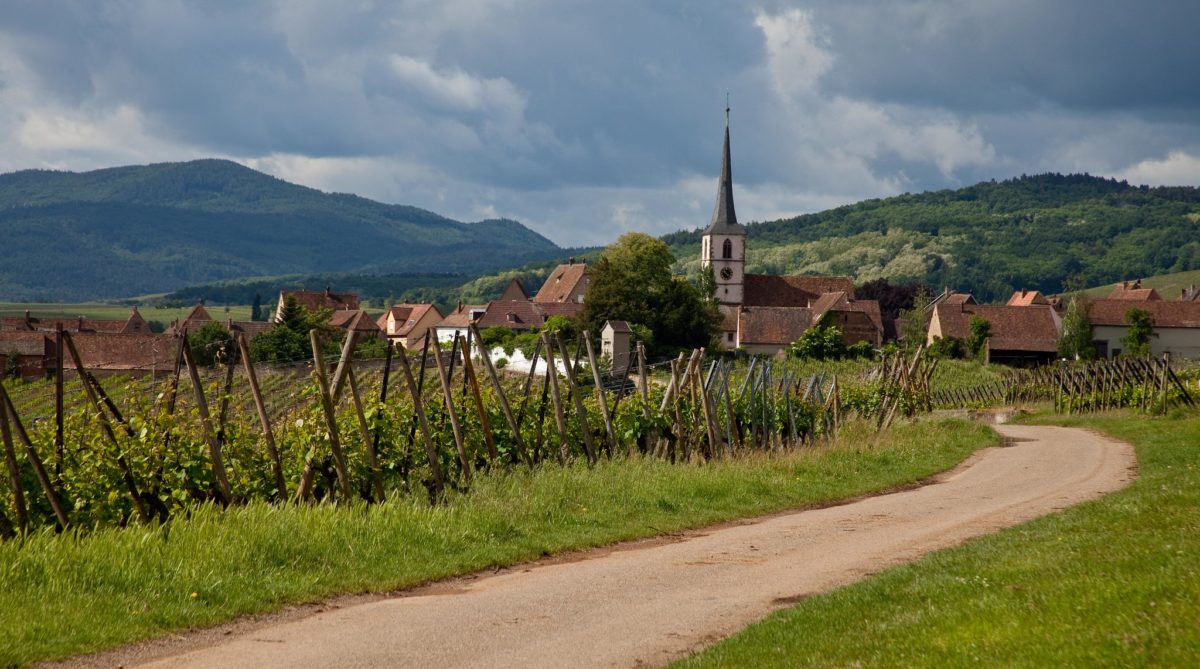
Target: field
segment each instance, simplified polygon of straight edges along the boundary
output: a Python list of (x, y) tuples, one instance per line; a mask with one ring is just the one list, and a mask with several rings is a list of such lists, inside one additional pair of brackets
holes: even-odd
[[(123, 320), (129, 318), (131, 305), (107, 303), (80, 303), (76, 304), (56, 303), (32, 303), (0, 302), (0, 316), (23, 316), (27, 309), (33, 317), (68, 319), (82, 316), (86, 318), (112, 320)], [(168, 308), (149, 306), (139, 306), (139, 311), (145, 320), (158, 322), (168, 326), (173, 320), (182, 320), (193, 310), (193, 306), (174, 308)], [(217, 320), (250, 321), (251, 305), (213, 305), (205, 305), (212, 317)]]
[(681, 667), (904, 666), (974, 667), (983, 666), (1196, 666), (1200, 661), (1200, 427), (1200, 414), (1176, 414), (1168, 418), (1150, 418), (1134, 412), (1117, 412), (1084, 418), (1036, 417), (1036, 423), (1072, 425), (1100, 430), (1136, 445), (1140, 474), (1132, 487), (1103, 499), (978, 540), (807, 601), (773, 616), (677, 665)]

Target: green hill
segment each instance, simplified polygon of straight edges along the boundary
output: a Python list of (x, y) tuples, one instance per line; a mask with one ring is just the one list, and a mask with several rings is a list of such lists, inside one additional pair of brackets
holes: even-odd
[[(813, 214), (748, 225), (747, 272), (779, 274), (839, 274), (852, 276), (859, 283), (881, 277), (896, 281), (920, 281), (935, 287), (948, 286), (973, 292), (982, 300), (1003, 300), (1018, 288), (1038, 289), (1046, 293), (1059, 293), (1067, 276), (1078, 276), (1087, 286), (1200, 268), (1200, 190), (1191, 187), (1147, 188), (1087, 175), (1046, 174), (978, 184), (970, 187), (870, 200)], [(699, 266), (700, 234), (698, 230), (665, 236), (683, 271), (696, 272)]]
[(561, 255), (562, 251), (546, 238), (509, 219), (462, 223), (413, 207), (383, 204), (349, 194), (331, 194), (289, 183), (223, 159), (199, 161), (113, 168), (81, 173), (32, 170), (0, 175), (0, 296), (9, 300), (89, 300), (169, 291), (190, 285), (246, 276), (348, 272), (381, 274), (392, 272), (478, 273)]
[[(1144, 288), (1154, 288), (1165, 300), (1179, 300), (1183, 289), (1192, 288), (1200, 284), (1200, 270), (1194, 270), (1153, 276), (1144, 277), (1132, 276), (1127, 279), (1139, 279)], [(1100, 299), (1109, 295), (1119, 282), (1116, 282), (1090, 288), (1083, 291), (1087, 296), (1093, 299)]]

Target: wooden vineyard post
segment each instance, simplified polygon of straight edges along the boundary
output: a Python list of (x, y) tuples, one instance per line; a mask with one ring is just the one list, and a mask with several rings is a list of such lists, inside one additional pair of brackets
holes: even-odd
[[(351, 364), (355, 345), (357, 341), (357, 331), (349, 330), (343, 342), (338, 363), (332, 380), (329, 385), (331, 401), (336, 403), (340, 397), (341, 392), (344, 386), (345, 379)], [(322, 366), (322, 374), (326, 370)]]
[(490, 356), (490, 351), (483, 346), (481, 337), (476, 325), (472, 323), (469, 327), (474, 334), (476, 341), (480, 343), (481, 356), (490, 381), (497, 395), (501, 408), (513, 437), (515, 445), (520, 456), (528, 466), (533, 464), (522, 438), (519, 424), (512, 414), (511, 408)]
[[(523, 421), (524, 415), (526, 410), (533, 377), (535, 373), (538, 361), (541, 356), (543, 343), (541, 337), (536, 341), (529, 371), (527, 374), (522, 396), (522, 400), (516, 420), (518, 425)], [(548, 381), (544, 381), (544, 387)]]
[[(467, 453), (456, 408), (454, 404), (451, 384), (446, 374), (446, 369), (439, 351), (436, 351), (434, 357), (443, 394), (443, 398), (451, 424), (456, 447), (464, 475), (464, 481), (469, 485), (471, 478), (470, 463)], [(454, 342), (457, 343), (457, 335)]]
[(589, 365), (591, 369), (599, 406), (605, 427), (608, 447), (608, 451), (610, 458), (616, 447), (615, 431), (609, 412), (599, 369), (597, 365), (593, 347), (589, 333), (583, 332), (579, 335), (584, 338)]
[[(469, 385), (478, 417), (482, 428), (485, 442), (488, 452), (490, 462), (492, 466), (499, 457), (495, 445), (490, 421), (484, 406), (478, 381), (471, 358), (470, 336), (464, 339), (462, 352), (463, 358), (463, 365), (465, 382)], [(482, 352), (483, 350), (481, 343), (479, 347)], [(477, 337), (476, 341), (480, 341)]]
[(264, 437), (265, 446), (271, 463), (279, 501), (287, 501), (286, 481), (284, 477), (280, 455), (277, 449), (270, 420), (262, 396), (257, 377), (244, 334), (239, 332), (236, 337), (236, 341), (247, 378)]
[[(642, 342), (637, 343), (639, 386), (641, 401), (643, 414), (643, 418), (649, 421), (650, 417), (650, 413), (648, 395), (648, 380), (646, 367), (645, 348)], [(646, 435), (646, 442), (647, 448), (657, 440), (653, 433)], [(637, 447), (636, 443), (631, 442), (629, 448), (629, 453), (631, 457), (637, 453)]]
[(706, 384), (701, 381), (698, 365), (694, 373), (694, 382), (698, 387), (701, 405), (704, 418), (706, 425), (709, 449), (707, 454), (710, 459), (716, 459), (720, 454), (718, 433), (713, 410)]
[[(341, 448), (335, 409), (318, 336), (318, 331), (314, 328), (310, 333), (310, 342), (313, 353), (314, 370), (317, 378), (321, 403), (326, 420), (333, 459), (340, 490), (344, 498), (348, 500), (352, 497), (352, 488), (350, 483), (343, 452)], [(343, 369), (343, 375), (349, 368), (339, 365), (339, 369)], [(352, 339), (353, 333), (348, 334), (348, 340)]]
[(209, 445), (211, 463), (219, 495), (224, 505), (232, 504), (232, 495), (223, 462), (221, 445), (213, 431), (208, 406), (199, 372), (189, 345), (184, 338), (183, 349), (184, 361), (187, 367), (196, 398), (197, 406), (205, 438)]
[[(589, 464), (596, 464), (596, 454), (592, 439), (592, 429), (588, 425), (588, 411), (583, 405), (583, 397), (578, 386), (575, 381), (575, 363), (570, 362), (570, 358), (566, 354), (566, 347), (563, 343), (563, 337), (556, 331), (554, 338), (558, 344), (558, 349), (563, 355), (563, 361), (566, 365), (566, 385), (575, 401), (575, 410), (580, 418), (580, 432), (583, 436), (583, 449), (587, 454)], [(575, 356), (577, 361), (579, 356)]]
[(368, 461), (368, 465), (371, 472), (373, 490), (376, 502), (383, 502), (385, 498), (381, 472), (375, 447), (369, 427), (367, 423), (355, 375), (352, 366), (348, 365), (347, 380), (350, 390), (361, 437)]
[(425, 446), (427, 457), (434, 479), (435, 495), (440, 495), (444, 487), (444, 477), (438, 459), (437, 451), (432, 436), (432, 432), (429, 426), (422, 399), (422, 394), (414, 377), (406, 354), (402, 351), (399, 357), (406, 384), (414, 404), (414, 410), (422, 435)]
[(1168, 385), (1169, 363), (1170, 358), (1168, 353), (1164, 353), (1162, 361), (1162, 369), (1160, 385), (1160, 400), (1163, 414), (1166, 414), (1168, 407)]
[(55, 457), (55, 472), (56, 480), (61, 484), (65, 440), (64, 435), (64, 380), (63, 327), (61, 321), (56, 324), (55, 363), (55, 435), (54, 439)]
[(548, 334), (544, 331), (540, 333), (547, 364), (546, 374), (551, 391), (551, 396), (555, 411), (556, 424), (560, 440), (560, 462), (565, 463), (570, 456), (568, 434), (565, 417), (562, 406), (552, 346)]
[(731, 401), (729, 385), (729, 375), (730, 371), (727, 366), (722, 365), (722, 373), (721, 380), (722, 384), (721, 393), (724, 399), (724, 404), (726, 419), (725, 434), (727, 446), (726, 447), (730, 454), (741, 449), (740, 438), (740, 434), (736, 425)]
[(226, 439), (226, 430), (228, 418), (228, 412), (236, 363), (237, 348), (227, 350), (226, 371), (220, 399), (216, 437), (218, 443), (224, 446)]
[[(379, 404), (381, 408), (386, 404), (391, 369), (395, 346), (390, 340), (386, 340), (386, 351), (379, 398)], [(378, 454), (380, 438), (379, 421), (377, 421), (372, 434), (372, 444), (374, 449)]]
[[(111, 424), (98, 397), (97, 383), (84, 366), (70, 334), (63, 331), (63, 339), (76, 367), (81, 385), (100, 423), (102, 432), (116, 452), (116, 460), (121, 471), (123, 480), (130, 495), (136, 512), (143, 522), (148, 522), (150, 518), (137, 487), (132, 470), (122, 453)], [(132, 430), (126, 425), (126, 431), (132, 435)]]
[(67, 514), (38, 454), (21, 421), (14, 405), (4, 388), (0, 384), (0, 413), (7, 413), (10, 418), (10, 430), (22, 443), (25, 449), (26, 455), (32, 466), (39, 483), (47, 500), (51, 506), (61, 529), (66, 529), (68, 525), (68, 519)]
[[(424, 382), (431, 339), (428, 331), (424, 339), (420, 361), (420, 369), (416, 378), (416, 391), (420, 396), (424, 391)], [(410, 428), (408, 437), (407, 448), (410, 450), (413, 444), (418, 426), (417, 416), (414, 414), (410, 422)], [(403, 350), (400, 356), (405, 358), (405, 367), (411, 369), (407, 362), (406, 354)], [(432, 338), (435, 350), (438, 350), (436, 335)]]
[(3, 443), (17, 521), (18, 531), (23, 535), (27, 533), (28, 527), (28, 516), (21, 479), (21, 474), (17, 461), (11, 432), (9, 424), (7, 407), (6, 404), (0, 407), (0, 439)]

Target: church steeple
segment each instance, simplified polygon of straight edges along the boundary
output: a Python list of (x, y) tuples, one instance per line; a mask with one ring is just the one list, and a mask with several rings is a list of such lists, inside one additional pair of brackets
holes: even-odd
[(726, 106), (726, 124), (725, 128), (721, 175), (719, 180), (717, 199), (710, 225), (705, 230), (705, 234), (745, 234), (744, 228), (738, 223), (735, 209), (732, 183), (730, 147), (729, 118), (730, 107)]

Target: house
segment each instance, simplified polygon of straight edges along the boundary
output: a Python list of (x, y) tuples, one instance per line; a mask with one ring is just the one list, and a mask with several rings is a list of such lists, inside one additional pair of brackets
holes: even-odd
[(499, 298), (501, 301), (522, 300), (528, 300), (530, 299), (528, 294), (519, 278), (513, 277)]
[(556, 302), (540, 303), (531, 301), (515, 300), (504, 301), (497, 300), (487, 304), (476, 322), (479, 329), (483, 330), (492, 327), (504, 327), (517, 331), (526, 331), (543, 326), (548, 318), (555, 316), (575, 318), (583, 306), (578, 302)]
[(848, 277), (826, 276), (782, 276), (745, 274), (746, 229), (737, 222), (732, 184), (729, 127), (727, 117), (717, 199), (711, 222), (701, 235), (701, 265), (712, 271), (722, 320), (718, 336), (722, 346), (727, 349), (740, 348), (756, 354), (774, 355), (783, 350), (807, 330), (827, 317), (838, 325), (847, 344), (868, 340), (874, 347), (882, 344), (884, 325), (878, 302), (873, 300), (855, 300), (852, 280)]
[(1024, 306), (1043, 305), (1048, 306), (1051, 304), (1050, 300), (1038, 291), (1019, 290), (1014, 292), (1006, 304), (1009, 306)]
[[(377, 320), (376, 324), (389, 341), (408, 349), (419, 348), (427, 332), (445, 318), (434, 304), (399, 304), (393, 306)], [(513, 281), (519, 289), (520, 283), (515, 278)]]
[[(202, 303), (198, 303), (182, 321), (173, 321), (164, 334), (178, 336), (186, 332), (196, 332), (209, 323), (215, 322)], [(259, 334), (271, 328), (274, 324), (269, 322), (259, 321), (234, 321), (230, 318), (223, 321), (218, 321), (225, 330), (231, 334), (242, 333), (248, 342), (253, 339)]]
[(587, 266), (585, 262), (577, 262), (573, 256), (567, 264), (560, 264), (551, 272), (533, 299), (537, 303), (568, 303), (583, 304), (589, 283), (587, 275)]
[(54, 369), (55, 347), (54, 340), (43, 332), (19, 331), (0, 331), (0, 374), (7, 370), (11, 359), (16, 358), (19, 378), (30, 380), (45, 378)]
[(131, 308), (130, 317), (124, 320), (94, 319), (81, 317), (70, 319), (51, 319), (32, 317), (28, 309), (22, 317), (0, 317), (0, 331), (55, 332), (60, 325), (64, 331), (74, 334), (84, 332), (96, 333), (125, 334), (150, 333), (150, 328), (135, 306)]
[(289, 298), (293, 300), (312, 314), (322, 309), (327, 309), (331, 311), (358, 310), (360, 306), (357, 294), (332, 292), (328, 286), (324, 291), (294, 290), (296, 291), (281, 290), (277, 309), (273, 320), (277, 322), (282, 320), (283, 310)]
[(353, 331), (357, 333), (358, 341), (366, 341), (372, 339), (385, 339), (384, 331), (377, 325), (376, 320), (370, 317), (363, 309), (346, 309), (333, 312), (330, 321), (330, 325), (348, 332)]
[(622, 376), (627, 374), (632, 364), (631, 345), (632, 331), (627, 321), (617, 320), (611, 320), (606, 322), (601, 330), (601, 356), (607, 356), (611, 363), (612, 374)]
[(937, 337), (943, 338), (954, 337), (965, 341), (971, 336), (970, 321), (978, 316), (989, 322), (990, 336), (987, 342), (987, 355), (990, 362), (1023, 366), (1031, 366), (1052, 361), (1056, 358), (1059, 327), (1057, 315), (1050, 305), (1013, 306), (1009, 305), (981, 305), (963, 299), (959, 304), (944, 302), (935, 306), (931, 315), (926, 342), (931, 345)]
[(1123, 282), (1115, 286), (1112, 292), (1108, 295), (1107, 299), (1111, 300), (1154, 301), (1162, 300), (1161, 296), (1152, 288), (1143, 288), (1140, 279), (1133, 282)]
[(1200, 290), (1194, 284), (1186, 288), (1181, 289), (1181, 301), (1190, 302), (1200, 302)]
[(461, 303), (455, 309), (432, 328), (437, 342), (452, 342), (457, 334), (466, 338), (469, 332), (469, 326), (483, 316), (489, 305), (468, 305)]
[(1153, 334), (1150, 341), (1151, 354), (1158, 357), (1167, 352), (1176, 358), (1200, 359), (1200, 301), (1169, 301), (1158, 299), (1134, 300), (1110, 299), (1092, 301), (1087, 315), (1093, 327), (1093, 343), (1100, 358), (1113, 358), (1120, 354), (1123, 347), (1121, 341), (1128, 333), (1128, 326), (1125, 322), (1125, 316), (1130, 310), (1139, 309), (1149, 313), (1153, 322)]

